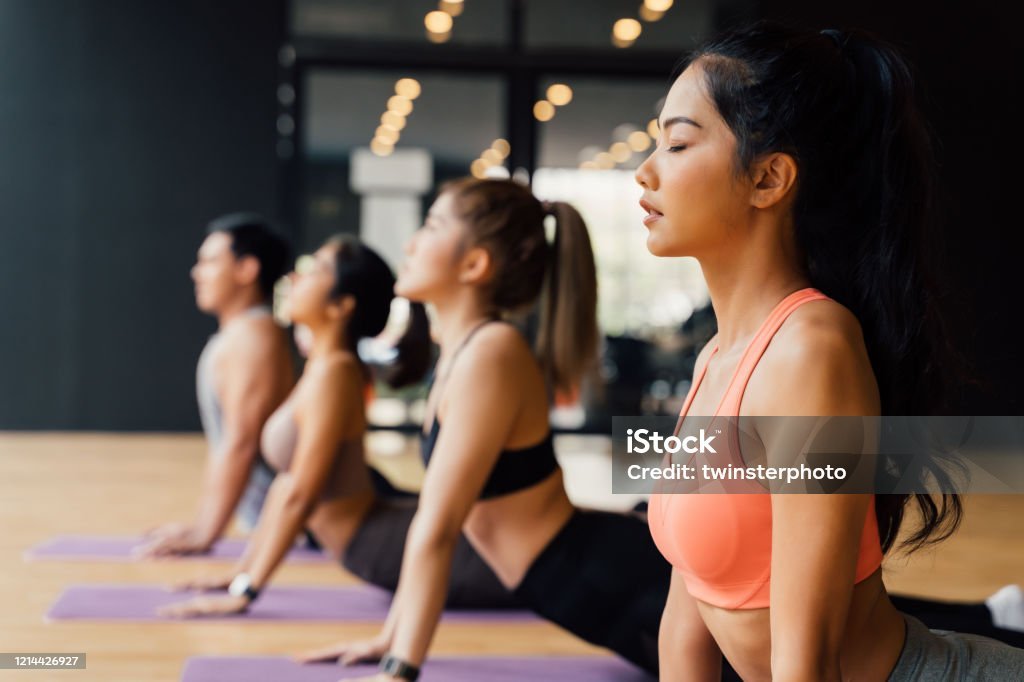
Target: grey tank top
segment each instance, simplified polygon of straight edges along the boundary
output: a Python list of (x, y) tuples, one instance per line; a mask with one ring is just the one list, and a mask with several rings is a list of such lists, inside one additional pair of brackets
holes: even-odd
[[(365, 462), (362, 438), (341, 442), (332, 455), (332, 462), (321, 496), (321, 500), (330, 500), (368, 491), (373, 489), (372, 481), (368, 467)], [(295, 404), (296, 388), (289, 397), (268, 419), (262, 433), (261, 448), (267, 463), (279, 473), (289, 471), (299, 437), (299, 429), (295, 417)]]
[[(202, 426), (206, 438), (214, 451), (218, 451), (223, 439), (223, 421), (222, 408), (216, 390), (216, 379), (214, 369), (215, 362), (223, 337), (219, 331), (210, 337), (201, 354), (197, 365), (196, 382), (197, 398)], [(273, 314), (267, 305), (258, 305), (245, 310), (240, 316), (247, 317), (260, 317)]]

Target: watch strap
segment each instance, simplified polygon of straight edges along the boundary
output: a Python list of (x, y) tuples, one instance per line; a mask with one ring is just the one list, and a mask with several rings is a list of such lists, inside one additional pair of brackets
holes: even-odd
[(382, 659), (380, 663), (380, 671), (393, 677), (410, 682), (414, 682), (418, 679), (420, 672), (419, 668), (390, 654), (386, 654)]
[(234, 579), (228, 589), (229, 593), (235, 596), (245, 596), (251, 602), (256, 600), (260, 593), (259, 589), (252, 585), (251, 577), (245, 573), (241, 573)]

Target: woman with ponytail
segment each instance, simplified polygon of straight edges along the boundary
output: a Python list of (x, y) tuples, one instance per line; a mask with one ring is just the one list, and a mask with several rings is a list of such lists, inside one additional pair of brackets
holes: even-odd
[[(555, 390), (571, 391), (594, 365), (598, 340), (595, 266), (586, 227), (576, 210), (564, 203), (542, 204), (524, 187), (512, 181), (465, 179), (443, 187), (423, 226), (408, 243), (395, 293), (434, 306), (441, 350), (422, 437), (427, 470), (417, 512), (409, 532), (398, 589), (382, 634), (371, 640), (330, 647), (307, 657), (312, 660), (340, 658), (347, 663), (382, 657), (378, 680), (414, 680), (429, 648), (454, 566), (453, 549), (461, 531), (522, 604), (571, 632), (652, 671), (657, 667), (656, 641), (661, 609), (668, 590), (669, 568), (654, 547), (643, 521), (632, 515), (576, 510), (566, 495), (562, 474), (554, 454), (549, 418), (550, 397)], [(536, 349), (505, 318), (539, 303), (540, 323)], [(554, 244), (547, 244), (544, 221), (554, 215)]]
[[(415, 496), (399, 492), (365, 462), (363, 447), (366, 425), (364, 395), (372, 377), (355, 350), (360, 339), (379, 335), (386, 325), (393, 297), (394, 277), (381, 256), (355, 238), (344, 236), (328, 240), (293, 278), (285, 310), (291, 321), (309, 331), (304, 346), (308, 356), (302, 376), (289, 397), (268, 420), (263, 432), (263, 454), (277, 472), (257, 526), (237, 567), (228, 575), (189, 581), (181, 585), (182, 589), (229, 590), (229, 595), (200, 597), (165, 608), (165, 616), (221, 615), (245, 611), (264, 587), (304, 529), (351, 572), (372, 584), (392, 590), (396, 589), (406, 535), (416, 509)], [(447, 603), (452, 607), (497, 608), (512, 606), (516, 601), (461, 536), (453, 543), (457, 562)], [(399, 357), (387, 376), (394, 387), (420, 379), (429, 361), (429, 338), (423, 306), (412, 306), (409, 328), (398, 345)]]
[[(771, 24), (760, 24), (713, 40), (693, 53), (678, 70), (661, 114), (659, 144), (635, 175), (642, 186), (649, 251), (660, 257), (696, 256), (707, 280), (720, 330), (698, 357), (694, 382), (680, 415), (712, 415), (717, 417), (941, 414), (944, 382), (953, 364), (938, 316), (930, 250), (938, 236), (934, 223), (935, 167), (928, 129), (917, 106), (911, 69), (895, 50), (860, 33), (798, 31)], [(911, 549), (949, 536), (960, 522), (961, 504), (956, 496), (765, 494), (659, 494), (651, 499), (648, 524), (659, 547), (675, 569), (658, 639), (664, 680), (718, 680), (722, 653), (743, 679), (810, 680), (1016, 679), (1024, 667), (1024, 652), (982, 637), (934, 631), (895, 609), (881, 580), (881, 559), (902, 537)], [(757, 433), (768, 461), (782, 454), (775, 432)], [(904, 509), (913, 500), (922, 525), (900, 536)], [(894, 471), (880, 461), (879, 472), (917, 481), (942, 471)]]

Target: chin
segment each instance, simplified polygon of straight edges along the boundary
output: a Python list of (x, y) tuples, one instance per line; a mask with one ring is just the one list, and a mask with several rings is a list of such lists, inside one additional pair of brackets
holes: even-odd
[(395, 295), (409, 300), (415, 302), (422, 302), (421, 298), (417, 296), (417, 290), (415, 286), (412, 286), (405, 282), (401, 278), (394, 284), (393, 291)]
[(653, 255), (657, 257), (669, 257), (673, 255), (666, 247), (664, 241), (660, 239), (652, 232), (648, 236), (646, 243), (648, 251)]
[(293, 301), (287, 298), (281, 310), (283, 316), (293, 324), (306, 324), (307, 317), (303, 312), (303, 308), (298, 301)]
[(681, 241), (678, 237), (674, 239), (666, 238), (673, 236), (660, 233), (651, 232), (648, 236), (646, 244), (648, 251), (653, 255), (657, 257), (689, 257), (694, 255), (694, 251), (691, 244)]

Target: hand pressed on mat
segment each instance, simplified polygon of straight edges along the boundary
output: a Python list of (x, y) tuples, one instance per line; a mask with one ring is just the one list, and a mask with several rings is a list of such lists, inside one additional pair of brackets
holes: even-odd
[(219, 596), (200, 596), (186, 601), (173, 604), (158, 609), (158, 614), (165, 617), (180, 618), (211, 616), (222, 616), (246, 612), (250, 604), (250, 599), (245, 596), (217, 595)]
[(308, 663), (337, 661), (342, 665), (351, 665), (362, 662), (375, 662), (381, 659), (387, 652), (390, 646), (390, 641), (382, 636), (369, 639), (338, 643), (302, 653), (292, 657), (297, 663)]

